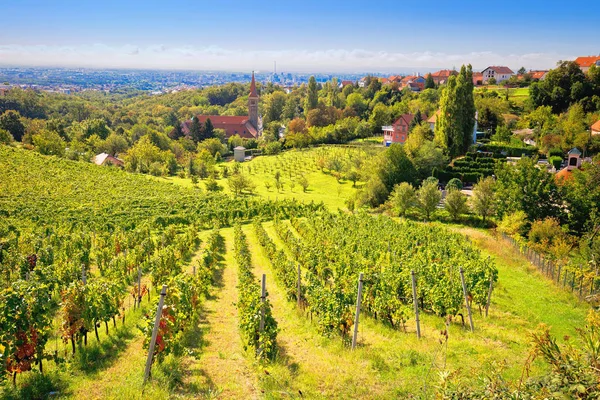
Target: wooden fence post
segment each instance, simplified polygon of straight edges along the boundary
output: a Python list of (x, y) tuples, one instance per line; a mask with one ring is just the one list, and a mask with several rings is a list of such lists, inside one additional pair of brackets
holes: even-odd
[(149, 378), (153, 361), (154, 350), (161, 316), (167, 289), (167, 285), (163, 285), (158, 305), (156, 316), (151, 339), (149, 346), (148, 355), (145, 370), (144, 381), (143, 383), (145, 384)]
[(85, 264), (83, 264), (81, 265), (82, 269), (82, 281), (85, 286), (87, 283), (87, 279), (85, 267)]
[(264, 332), (265, 318), (265, 310), (264, 305), (266, 298), (266, 274), (262, 274), (261, 295), (261, 314), (260, 327), (259, 325), (260, 332)]
[(193, 274), (195, 277), (196, 273), (196, 267), (197, 266), (193, 265)]
[(301, 268), (300, 264), (298, 264), (297, 273), (297, 305), (300, 309), (301, 303)]
[(488, 316), (488, 312), (491, 301), (491, 297), (493, 289), (493, 280), (491, 277), (490, 282), (488, 294), (488, 297), (485, 310), (485, 314), (486, 318)]
[(411, 270), (412, 291), (413, 297), (414, 308), (416, 324), (417, 337), (419, 338), (421, 337), (420, 326), (419, 314), (418, 303), (416, 285), (416, 281), (415, 274), (414, 270)]
[[(138, 267), (138, 285), (137, 302), (138, 308), (141, 307), (141, 280), (142, 272), (141, 267)], [(134, 309), (135, 307), (135, 302), (134, 304)]]
[(468, 295), (465, 281), (464, 276), (464, 272), (462, 267), (460, 267), (460, 274), (463, 290), (465, 301), (466, 306), (469, 318), (470, 326), (472, 332), (474, 331), (474, 327), (472, 317), (471, 308), (468, 299)]
[(360, 309), (361, 305), (362, 290), (363, 284), (363, 274), (362, 272), (359, 274), (358, 289), (355, 318), (354, 325), (354, 330), (352, 342), (352, 349), (354, 350), (356, 346), (357, 340), (358, 329)]

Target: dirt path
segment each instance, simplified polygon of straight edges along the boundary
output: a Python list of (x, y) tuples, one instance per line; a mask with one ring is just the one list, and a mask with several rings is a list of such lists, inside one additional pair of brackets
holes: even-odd
[(214, 291), (213, 297), (204, 303), (200, 324), (203, 345), (200, 351), (200, 358), (192, 360), (187, 368), (186, 384), (196, 386), (202, 395), (227, 399), (231, 398), (246, 399), (258, 398), (256, 379), (249, 363), (244, 354), (238, 327), (237, 310), (235, 304), (237, 300), (237, 279), (236, 266), (233, 257), (233, 250), (232, 229), (223, 229), (222, 233), (226, 239), (226, 253), (223, 262), (224, 266), (219, 283)]

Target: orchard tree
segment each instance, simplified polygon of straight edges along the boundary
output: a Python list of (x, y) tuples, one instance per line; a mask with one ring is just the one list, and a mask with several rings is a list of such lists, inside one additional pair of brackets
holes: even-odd
[(459, 190), (455, 188), (452, 188), (448, 190), (444, 203), (446, 211), (448, 212), (453, 220), (458, 220), (462, 214), (464, 214), (468, 211), (467, 202), (467, 197)]
[(393, 208), (399, 215), (404, 217), (409, 210), (417, 206), (418, 206), (418, 200), (416, 194), (415, 188), (411, 184), (406, 182), (402, 182), (394, 187), (394, 189), (391, 195), (391, 204)]
[(491, 177), (485, 177), (487, 178), (480, 179), (473, 189), (473, 194), (471, 198), (471, 207), (475, 213), (482, 217), (485, 224), (486, 218), (494, 214), (495, 208), (495, 194), (494, 196), (495, 180)]
[(431, 215), (434, 213), (441, 199), (441, 193), (438, 187), (438, 183), (437, 179), (426, 179), (418, 190), (417, 192), (417, 196), (419, 207), (429, 221)]
[(0, 128), (4, 129), (10, 133), (15, 140), (21, 142), (25, 131), (25, 127), (21, 121), (21, 116), (17, 111), (9, 110), (0, 115)]

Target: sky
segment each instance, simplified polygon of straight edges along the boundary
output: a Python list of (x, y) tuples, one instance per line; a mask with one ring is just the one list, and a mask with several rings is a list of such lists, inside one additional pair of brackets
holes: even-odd
[(550, 69), (560, 60), (573, 59), (581, 55), (600, 54), (600, 0), (542, 1), (409, 1), (395, 0), (347, 1), (307, 0), (300, 1), (174, 0), (100, 0), (0, 0), (0, 66), (41, 66), (249, 71), (272, 71), (276, 60), (278, 72), (383, 72), (428, 71), (471, 63), (476, 71), (491, 65), (506, 65), (512, 68)]

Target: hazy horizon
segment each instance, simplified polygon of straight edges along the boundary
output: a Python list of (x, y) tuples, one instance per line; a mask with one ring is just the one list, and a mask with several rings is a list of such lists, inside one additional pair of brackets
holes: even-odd
[(505, 65), (511, 68), (546, 69), (553, 68), (558, 60), (572, 60), (578, 56), (600, 53), (600, 31), (595, 20), (600, 4), (588, 4), (581, 0), (570, 2), (569, 7), (537, 1), (521, 2), (510, 0), (499, 10), (486, 10), (482, 3), (469, 1), (458, 4), (402, 4), (386, 0), (373, 1), (368, 8), (357, 1), (336, 2), (308, 0), (300, 5), (260, 1), (249, 7), (248, 3), (235, 0), (208, 3), (174, 0), (170, 2), (106, 1), (100, 5), (64, 0), (49, 3), (33, 0), (25, 0), (4, 6), (5, 19), (0, 39), (0, 66), (42, 67), (240, 71), (272, 71), (275, 60), (279, 71), (293, 72), (338, 73), (421, 71), (457, 67), (470, 62), (477, 71), (492, 65)]

